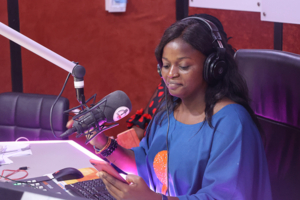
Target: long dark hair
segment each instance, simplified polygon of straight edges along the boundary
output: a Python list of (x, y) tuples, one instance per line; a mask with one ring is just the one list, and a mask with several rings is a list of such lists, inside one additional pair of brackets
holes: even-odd
[[(248, 89), (245, 81), (238, 71), (238, 68), (233, 58), (235, 51), (228, 42), (227, 34), (226, 34), (220, 21), (216, 18), (207, 14), (198, 14), (193, 16), (207, 19), (216, 25), (222, 38), (222, 44), (226, 50), (225, 57), (228, 67), (227, 71), (223, 78), (214, 85), (208, 85), (205, 95), (205, 101), (206, 105), (205, 110), (205, 121), (210, 125), (208, 126), (213, 127), (211, 122), (213, 113), (213, 109), (216, 103), (223, 98), (226, 97), (243, 106), (249, 113), (254, 122), (261, 132), (260, 125), (254, 113), (249, 104), (250, 100), (248, 94)], [(207, 56), (216, 51), (216, 45), (214, 45), (214, 41), (212, 36), (211, 31), (207, 25), (197, 19), (190, 18), (176, 22), (166, 29), (162, 37), (160, 42), (155, 51), (155, 55), (158, 62), (162, 67), (162, 56), (165, 45), (177, 38), (181, 38), (195, 49), (199, 51), (206, 56)], [(166, 92), (163, 100), (156, 113), (156, 115), (161, 115), (167, 110), (174, 110), (181, 100), (177, 99)], [(161, 117), (157, 117), (158, 120)], [(147, 130), (147, 132), (151, 130)]]

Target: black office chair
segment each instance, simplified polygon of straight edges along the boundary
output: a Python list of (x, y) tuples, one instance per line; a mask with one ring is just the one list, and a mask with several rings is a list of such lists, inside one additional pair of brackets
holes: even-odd
[[(31, 141), (36, 140), (53, 140), (60, 139), (53, 136), (50, 126), (50, 111), (51, 107), (57, 96), (52, 95), (38, 94), (19, 93), (12, 92), (0, 93), (0, 141), (14, 141), (21, 137), (25, 137)], [(60, 97), (55, 106), (53, 110), (52, 120), (53, 128), (57, 136), (63, 133), (66, 129), (66, 124), (68, 120), (68, 116), (63, 114), (63, 111), (69, 109), (69, 99), (62, 97)]]
[(248, 50), (244, 49), (236, 51), (235, 58), (238, 66), (248, 85), (250, 97), (253, 100), (251, 106), (258, 117), (264, 131), (265, 136), (264, 143), (268, 163), (273, 199), (276, 200), (300, 200), (300, 55), (274, 50)]

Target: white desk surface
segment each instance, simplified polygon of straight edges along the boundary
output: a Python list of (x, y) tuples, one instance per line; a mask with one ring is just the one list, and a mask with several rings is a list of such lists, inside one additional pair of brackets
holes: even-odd
[[(27, 165), (28, 169), (28, 176), (25, 178), (32, 178), (42, 176), (46, 174), (51, 174), (59, 170), (67, 167), (71, 167), (79, 169), (82, 168), (93, 167), (88, 160), (93, 159), (100, 160), (102, 159), (91, 152), (75, 142), (71, 140), (55, 140), (51, 141), (21, 141), (16, 143), (23, 143), (30, 144), (32, 155), (28, 155), (19, 157), (9, 157), (13, 162), (12, 164), (4, 165), (0, 166), (0, 173), (4, 169), (16, 170)], [(21, 177), (25, 174), (20, 172), (15, 175), (10, 177), (11, 178)], [(17, 142), (0, 142), (0, 145), (3, 145)], [(4, 181), (3, 177), (0, 181)]]

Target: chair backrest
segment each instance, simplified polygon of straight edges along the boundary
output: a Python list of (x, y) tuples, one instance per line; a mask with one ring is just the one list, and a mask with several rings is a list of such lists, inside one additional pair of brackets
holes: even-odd
[[(30, 141), (37, 140), (53, 140), (60, 139), (53, 136), (50, 125), (50, 110), (52, 105), (57, 97), (53, 95), (21, 93), (11, 92), (5, 93), (0, 93), (0, 141), (13, 141), (20, 137), (27, 137)], [(52, 122), (53, 128), (57, 136), (63, 133), (66, 129), (66, 124), (68, 119), (67, 115), (63, 114), (63, 111), (69, 109), (69, 100), (61, 96), (55, 105), (53, 111), (52, 118)]]
[(257, 50), (243, 49), (237, 51), (235, 55), (235, 59), (239, 68), (247, 83), (249, 90), (250, 97), (252, 101), (252, 108), (258, 117), (264, 131), (265, 136), (264, 140), (265, 150), (267, 158), (271, 182), (272, 192), (274, 200), (281, 200), (285, 199), (294, 200), (300, 200), (300, 55), (290, 53), (281, 51), (271, 50)]

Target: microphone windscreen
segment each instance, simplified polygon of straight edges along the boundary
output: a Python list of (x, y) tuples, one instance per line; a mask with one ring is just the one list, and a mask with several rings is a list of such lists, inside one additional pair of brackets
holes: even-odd
[(107, 101), (99, 106), (100, 110), (101, 109), (105, 116), (108, 123), (116, 122), (117, 121), (123, 118), (129, 114), (132, 108), (131, 102), (129, 98), (125, 92), (118, 90), (108, 94), (106, 97), (102, 98), (107, 100)]

